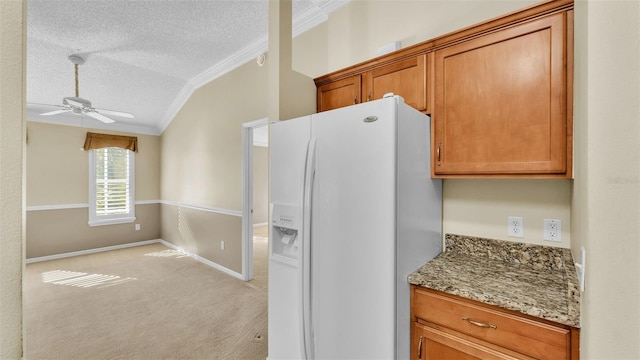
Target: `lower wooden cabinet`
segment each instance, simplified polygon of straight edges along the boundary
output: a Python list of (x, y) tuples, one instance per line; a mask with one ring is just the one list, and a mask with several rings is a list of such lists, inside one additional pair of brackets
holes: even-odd
[(412, 320), (411, 359), (575, 359), (579, 358), (578, 344), (579, 330), (568, 326), (530, 317), (488, 305), (416, 286), (411, 287)]

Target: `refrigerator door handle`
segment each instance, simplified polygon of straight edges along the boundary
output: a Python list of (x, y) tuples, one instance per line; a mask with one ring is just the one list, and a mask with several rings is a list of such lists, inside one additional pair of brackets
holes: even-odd
[(301, 343), (303, 359), (313, 360), (315, 357), (315, 353), (313, 337), (313, 327), (311, 295), (312, 278), (311, 273), (311, 241), (313, 189), (314, 184), (316, 161), (316, 139), (312, 138), (308, 144), (305, 165), (305, 172), (304, 176), (302, 204), (303, 214), (302, 238), (300, 250), (299, 263), (301, 311), (300, 317), (301, 337)]

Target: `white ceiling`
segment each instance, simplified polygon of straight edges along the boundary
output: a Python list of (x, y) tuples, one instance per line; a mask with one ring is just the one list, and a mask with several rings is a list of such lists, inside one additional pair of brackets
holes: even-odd
[[(27, 107), (29, 120), (157, 135), (163, 131), (195, 89), (268, 51), (268, 0), (28, 0), (27, 5)], [(67, 56), (81, 53), (87, 62), (79, 66), (79, 96), (91, 101), (93, 107), (132, 113), (135, 119), (115, 117), (116, 123), (106, 125), (87, 116), (80, 116), (69, 113), (40, 117), (40, 113), (57, 109), (51, 106), (40, 106), (35, 104), (61, 104), (63, 97), (74, 96), (74, 68)], [(350, 0), (293, 0), (293, 32), (295, 36), (326, 20), (329, 13)]]

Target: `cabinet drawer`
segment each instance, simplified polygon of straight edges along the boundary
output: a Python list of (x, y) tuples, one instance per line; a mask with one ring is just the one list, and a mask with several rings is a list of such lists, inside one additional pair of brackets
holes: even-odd
[(521, 317), (487, 307), (479, 303), (474, 303), (460, 300), (415, 288), (414, 299), (414, 314), (417, 318), (446, 327), (464, 334), (540, 359), (566, 359), (569, 353), (570, 335), (570, 330)]

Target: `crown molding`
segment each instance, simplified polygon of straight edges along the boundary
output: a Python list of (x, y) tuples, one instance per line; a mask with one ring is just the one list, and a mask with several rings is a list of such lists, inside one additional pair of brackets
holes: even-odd
[[(254, 59), (258, 56), (268, 51), (268, 36), (264, 35), (255, 41), (234, 54), (211, 67), (188, 81), (187, 83), (173, 101), (172, 104), (158, 126), (158, 130), (160, 134), (164, 132), (171, 122), (191, 96), (195, 90), (225, 74)], [(293, 19), (292, 36), (295, 37), (328, 20), (328, 14), (333, 11), (349, 3), (351, 0), (331, 0), (321, 4), (317, 4), (297, 16)]]
[(268, 48), (268, 41), (266, 35), (257, 40), (196, 76), (188, 81), (174, 100), (159, 125), (159, 133), (164, 132), (174, 118), (191, 96), (194, 91), (221, 76), (256, 58), (257, 56), (266, 52)]
[(293, 38), (328, 20), (328, 14), (334, 11), (350, 2), (350, 0), (331, 0), (327, 1), (311, 0), (311, 1), (315, 6), (310, 8), (296, 16), (293, 20), (293, 28), (292, 30)]
[(158, 130), (161, 135), (164, 132), (174, 118), (183, 106), (188, 100), (196, 89), (188, 81), (187, 83), (178, 94), (163, 117), (160, 121), (158, 125)]

